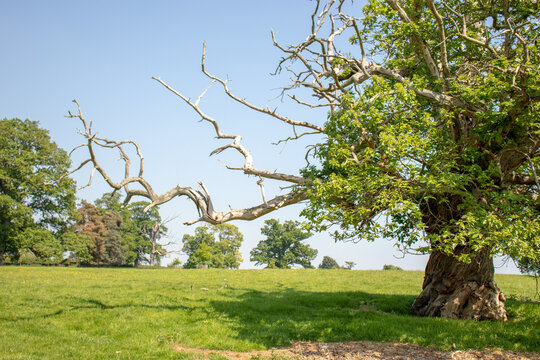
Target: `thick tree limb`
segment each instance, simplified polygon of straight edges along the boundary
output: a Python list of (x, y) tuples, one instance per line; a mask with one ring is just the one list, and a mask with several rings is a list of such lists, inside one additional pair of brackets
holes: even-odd
[(446, 34), (443, 20), (435, 5), (433, 0), (428, 0), (428, 5), (431, 11), (435, 18), (439, 28), (439, 33), (441, 41), (441, 65), (444, 77), (446, 78), (450, 75), (450, 71), (448, 61), (448, 57), (446, 41)]
[[(441, 75), (439, 71), (438, 67), (433, 58), (429, 49), (422, 39), (419, 34), (413, 34), (412, 38), (419, 48), (420, 52), (424, 59), (432, 75), (436, 78), (441, 78)], [(399, 4), (396, 0), (386, 0), (386, 2), (392, 9), (396, 11), (403, 22), (407, 23), (411, 23), (412, 21), (406, 12)]]
[[(203, 183), (199, 183), (202, 191), (186, 186), (177, 185), (164, 193), (158, 195), (147, 180), (143, 177), (144, 169), (142, 152), (138, 144), (133, 141), (115, 141), (98, 137), (92, 131), (91, 125), (83, 115), (79, 103), (75, 100), (78, 110), (76, 114), (69, 112), (67, 118), (76, 118), (80, 120), (84, 129), (79, 132), (88, 140), (84, 147), (88, 150), (89, 158), (85, 160), (77, 167), (62, 177), (70, 175), (91, 163), (93, 167), (92, 174), (88, 187), (91, 183), (94, 171), (98, 172), (110, 187), (116, 190), (124, 190), (126, 194), (126, 202), (130, 201), (133, 196), (143, 196), (151, 201), (145, 210), (167, 202), (176, 197), (184, 196), (189, 198), (195, 205), (199, 213), (199, 218), (185, 223), (191, 224), (201, 221), (217, 224), (237, 219), (251, 220), (280, 208), (306, 199), (305, 192), (295, 188), (288, 194), (277, 196), (268, 201), (264, 195), (263, 204), (244, 209), (235, 209), (219, 212), (214, 209), (210, 195)], [(188, 103), (206, 120), (212, 123), (219, 138), (233, 139), (233, 143), (225, 146), (236, 149), (244, 156), (245, 160), (244, 168), (239, 168), (247, 174), (257, 175), (261, 178), (267, 178), (290, 182), (297, 184), (305, 184), (307, 179), (296, 176), (260, 170), (252, 168), (252, 156), (240, 143), (241, 136), (235, 135), (228, 135), (221, 132), (217, 121), (205, 115), (196, 104), (186, 99)], [(101, 165), (96, 155), (95, 147), (99, 147), (118, 150), (124, 163), (124, 178), (116, 182)], [(134, 146), (139, 159), (139, 169), (138, 176), (130, 176), (130, 168), (131, 162), (124, 145)], [(131, 188), (130, 185), (136, 185), (140, 188)], [(79, 145), (76, 149), (82, 149)]]

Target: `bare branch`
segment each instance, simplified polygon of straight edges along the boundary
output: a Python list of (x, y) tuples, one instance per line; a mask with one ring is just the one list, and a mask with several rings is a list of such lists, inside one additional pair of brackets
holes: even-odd
[[(311, 104), (298, 99), (295, 95), (292, 95), (288, 94), (289, 97), (293, 100), (299, 104), (312, 108), (328, 107), (334, 105), (333, 103), (315, 104)], [(310, 134), (314, 134), (319, 133), (318, 131), (316, 132), (310, 132)]]
[(268, 206), (267, 199), (266, 201), (266, 196), (263, 183), (264, 180), (261, 176), (257, 182), (261, 189), (261, 193), (263, 200), (264, 204), (267, 206)]
[(204, 43), (203, 48), (203, 54), (201, 64), (202, 70), (204, 74), (214, 81), (219, 82), (222, 86), (225, 92), (229, 97), (251, 109), (273, 117), (291, 125), (301, 126), (306, 127), (322, 132), (325, 130), (321, 127), (310, 123), (296, 121), (278, 114), (274, 111), (271, 111), (268, 107), (264, 108), (259, 107), (252, 104), (248, 102), (244, 99), (242, 99), (231, 93), (227, 85), (227, 82), (208, 73), (205, 68), (205, 58), (206, 46)]
[(448, 62), (448, 58), (446, 41), (446, 37), (443, 19), (442, 18), (434, 4), (433, 0), (428, 0), (428, 5), (437, 22), (439, 29), (439, 33), (441, 41), (441, 65), (443, 72), (444, 77), (446, 78), (450, 75), (450, 71)]
[(280, 140), (272, 144), (274, 145), (278, 145), (282, 143), (287, 143), (288, 141), (295, 140), (299, 139), (304, 136), (307, 135), (318, 134), (315, 132), (305, 132), (297, 135), (296, 132), (294, 137), (288, 137), (285, 139)]
[[(98, 137), (93, 133), (89, 124), (83, 115), (78, 102), (74, 100), (78, 108), (78, 114), (69, 113), (68, 118), (78, 118), (82, 123), (85, 130), (80, 132), (87, 140), (86, 148), (91, 156), (61, 178), (68, 176), (79, 170), (89, 163), (94, 164), (87, 187), (92, 183), (93, 176), (96, 170), (100, 173), (109, 186), (116, 190), (125, 189), (127, 202), (134, 196), (141, 196), (150, 200), (150, 204), (145, 208), (145, 212), (153, 207), (167, 202), (176, 197), (187, 196), (196, 206), (200, 216), (197, 220), (186, 223), (191, 224), (201, 221), (217, 224), (236, 219), (250, 220), (273, 211), (281, 207), (296, 203), (305, 199), (306, 195), (303, 191), (294, 189), (288, 194), (277, 196), (267, 202), (265, 194), (263, 204), (245, 209), (232, 209), (221, 212), (215, 212), (210, 195), (204, 184), (200, 183), (202, 192), (187, 186), (178, 185), (162, 194), (155, 193), (149, 182), (143, 178), (144, 169), (142, 152), (138, 144), (133, 141), (116, 141)], [(241, 137), (237, 135), (230, 135), (222, 133), (217, 122), (203, 113), (197, 105), (156, 78), (160, 82), (180, 97), (193, 108), (207, 121), (213, 124), (218, 138), (233, 139), (233, 143), (227, 145), (223, 148), (233, 148), (240, 152), (245, 158), (244, 167), (240, 168), (244, 173), (272, 179), (290, 182), (297, 184), (306, 184), (308, 180), (301, 177), (256, 169), (251, 166), (253, 162), (250, 152), (240, 144)], [(94, 146), (118, 150), (125, 167), (124, 178), (118, 182), (114, 181), (100, 164), (94, 150)], [(131, 145), (135, 147), (137, 155), (140, 159), (139, 175), (135, 177), (129, 176), (130, 160), (123, 145)], [(136, 189), (130, 189), (129, 184), (137, 184), (142, 188)], [(218, 152), (224, 149), (217, 149)]]
[[(428, 48), (424, 42), (419, 34), (413, 34), (412, 37), (413, 41), (417, 44), (422, 55), (432, 75), (437, 78), (441, 78), (439, 70)], [(392, 9), (396, 11), (401, 19), (405, 23), (411, 23), (412, 21), (408, 15), (405, 11), (399, 4), (396, 0), (386, 0), (386, 2)]]
[(252, 220), (285, 206), (291, 205), (307, 199), (306, 193), (300, 190), (294, 191), (284, 195), (277, 196), (267, 202), (267, 203), (244, 209), (232, 209), (218, 213), (215, 213), (210, 216), (203, 216), (199, 219), (194, 221), (186, 222), (185, 225), (191, 225), (200, 221), (205, 221), (214, 224), (224, 223), (233, 220)]
[(483, 41), (477, 39), (470, 36), (468, 32), (468, 28), (467, 23), (466, 16), (457, 12), (450, 6), (444, 1), (440, 1), (446, 9), (458, 17), (460, 17), (463, 24), (461, 28), (456, 21), (452, 17), (448, 17), (453, 24), (456, 29), (457, 33), (456, 35), (470, 42), (481, 46), (487, 49), (494, 55), (498, 57), (499, 55), (498, 51), (494, 47), (488, 44), (491, 39), (487, 38)]
[(179, 97), (197, 112), (202, 118), (204, 120), (211, 123), (214, 127), (217, 139), (233, 139), (233, 143), (227, 144), (219, 148), (212, 151), (210, 155), (214, 155), (230, 148), (235, 149), (243, 155), (245, 160), (242, 168), (226, 166), (227, 168), (237, 170), (242, 170), (245, 174), (258, 176), (278, 180), (286, 181), (301, 184), (306, 183), (307, 179), (297, 176), (273, 172), (257, 169), (253, 167), (253, 159), (251, 154), (240, 142), (242, 138), (240, 135), (235, 135), (225, 134), (221, 132), (218, 122), (214, 119), (203, 112), (198, 105), (192, 102), (187, 97), (175, 90), (170, 86), (158, 78), (153, 77), (153, 79), (157, 81), (173, 93)]

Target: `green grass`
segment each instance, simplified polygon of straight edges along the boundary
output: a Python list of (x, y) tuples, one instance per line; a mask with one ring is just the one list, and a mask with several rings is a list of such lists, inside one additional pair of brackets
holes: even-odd
[[(410, 306), (421, 289), (422, 272), (396, 271), (296, 270), (229, 270), (113, 269), (25, 267), (0, 267), (0, 359), (193, 359), (195, 355), (175, 353), (170, 345), (174, 342), (190, 347), (244, 351), (286, 346), (293, 340), (332, 341), (365, 340), (403, 342), (448, 349), (454, 344), (460, 349), (487, 348), (540, 352), (540, 303), (534, 302), (535, 280), (530, 276), (500, 275), (495, 278), (508, 298), (507, 310), (511, 318), (508, 322), (482, 322), (414, 317), (410, 315)], [(225, 278), (230, 287), (219, 289), (225, 284)]]

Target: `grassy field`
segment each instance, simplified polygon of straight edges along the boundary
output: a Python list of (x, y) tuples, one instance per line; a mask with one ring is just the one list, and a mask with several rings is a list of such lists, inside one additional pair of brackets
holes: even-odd
[(174, 353), (172, 342), (191, 347), (244, 351), (286, 346), (293, 340), (332, 341), (362, 340), (403, 342), (448, 349), (454, 344), (460, 349), (487, 348), (540, 352), (540, 303), (534, 302), (535, 280), (530, 276), (500, 275), (495, 278), (508, 298), (507, 309), (511, 318), (507, 323), (464, 321), (413, 317), (409, 314), (411, 305), (420, 290), (423, 276), (421, 272), (397, 271), (296, 270), (229, 270), (116, 269), (26, 267), (0, 267), (0, 359), (192, 359), (194, 355)]

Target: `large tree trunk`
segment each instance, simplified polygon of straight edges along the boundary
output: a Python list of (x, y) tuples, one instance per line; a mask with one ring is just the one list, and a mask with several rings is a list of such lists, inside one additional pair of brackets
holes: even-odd
[[(431, 254), (425, 271), (425, 276), (423, 284), (423, 290), (413, 304), (413, 312), (421, 316), (442, 317), (451, 318), (484, 320), (498, 320), (507, 321), (507, 316), (504, 305), (506, 298), (497, 286), (494, 280), (494, 269), (493, 262), (488, 249), (483, 249), (471, 259), (469, 264), (458, 261), (455, 257), (435, 251)], [(460, 249), (461, 252), (467, 249)]]

